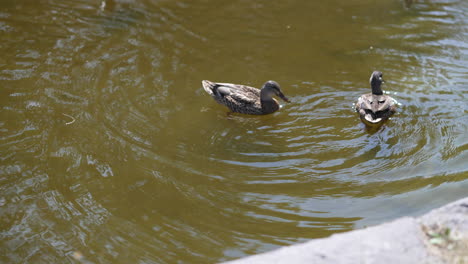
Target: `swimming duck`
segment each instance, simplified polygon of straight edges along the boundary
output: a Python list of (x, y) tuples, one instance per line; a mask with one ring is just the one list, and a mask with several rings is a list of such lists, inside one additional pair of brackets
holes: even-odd
[(396, 105), (394, 99), (387, 95), (384, 95), (380, 85), (384, 82), (382, 72), (378, 71), (374, 71), (370, 78), (370, 82), (372, 90), (372, 93), (365, 94), (360, 97), (357, 102), (355, 106), (356, 111), (360, 114), (361, 120), (368, 124), (379, 124), (388, 119), (392, 115), (396, 112)]
[(279, 109), (280, 105), (277, 100), (271, 96), (275, 95), (279, 97), (286, 102), (290, 102), (288, 98), (284, 96), (278, 83), (274, 81), (267, 81), (263, 86), (261, 90), (250, 86), (227, 83), (217, 83), (206, 80), (202, 80), (203, 89), (209, 94), (219, 103), (228, 107), (231, 111), (239, 113), (257, 115), (261, 115), (273, 113)]

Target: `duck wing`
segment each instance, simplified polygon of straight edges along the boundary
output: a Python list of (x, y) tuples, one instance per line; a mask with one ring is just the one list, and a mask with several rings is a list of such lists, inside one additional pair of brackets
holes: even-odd
[(232, 88), (228, 91), (230, 92), (228, 96), (233, 100), (234, 100), (241, 104), (245, 104), (247, 105), (254, 104), (260, 100), (260, 90), (255, 88), (243, 85), (237, 85), (229, 88)]
[(372, 94), (365, 94), (360, 97), (359, 98), (356, 104), (356, 110), (359, 111), (360, 109), (367, 110), (373, 110), (373, 98)]
[(364, 94), (359, 98), (357, 103), (356, 104), (356, 108), (358, 111), (361, 109), (370, 111), (375, 113), (387, 111), (394, 111), (395, 109), (394, 100), (390, 97), (386, 95), (382, 95)]
[(378, 123), (385, 119), (387, 119), (396, 112), (396, 106), (394, 101), (391, 97), (386, 95), (382, 95), (364, 94), (358, 100), (356, 104), (356, 109), (359, 113), (362, 118), (371, 123)]
[(375, 100), (376, 102), (374, 112), (391, 111), (395, 111), (394, 99), (388, 96), (384, 95), (382, 96), (376, 96)]
[(203, 81), (203, 85), (206, 91), (216, 98), (221, 99), (237, 102), (241, 104), (253, 104), (260, 99), (260, 90), (249, 86), (229, 83), (216, 83), (208, 81)]

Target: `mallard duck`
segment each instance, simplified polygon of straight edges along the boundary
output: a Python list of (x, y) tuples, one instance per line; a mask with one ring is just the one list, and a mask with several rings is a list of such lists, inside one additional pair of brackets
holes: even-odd
[(289, 98), (285, 97), (280, 88), (279, 84), (274, 81), (267, 81), (263, 86), (261, 90), (250, 86), (227, 83), (217, 83), (206, 80), (202, 80), (203, 89), (209, 94), (219, 103), (228, 107), (231, 111), (246, 114), (261, 115), (273, 113), (279, 109), (280, 105), (277, 100), (272, 97), (274, 95), (279, 96), (283, 101), (289, 102)]
[(360, 114), (360, 118), (366, 123), (373, 124), (378, 124), (388, 119), (392, 115), (396, 112), (396, 105), (394, 99), (387, 95), (384, 95), (380, 85), (384, 82), (382, 72), (378, 71), (374, 71), (370, 78), (370, 82), (372, 90), (372, 93), (365, 94), (360, 97), (357, 102), (355, 106), (356, 111)]

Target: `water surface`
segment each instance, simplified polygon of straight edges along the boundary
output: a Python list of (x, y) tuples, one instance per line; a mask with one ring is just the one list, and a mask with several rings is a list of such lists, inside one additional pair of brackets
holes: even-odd
[[(468, 146), (466, 97), (468, 93), (468, 2), (463, 0), (419, 1), (408, 7), (398, 0), (314, 1), (195, 1), (58, 1), (54, 0), (22, 1), (5, 0), (0, 3), (0, 143), (0, 263), (74, 263), (80, 254), (91, 263), (212, 263), (267, 251), (278, 247), (384, 222), (405, 215), (417, 215), (466, 195), (468, 188)], [(260, 86), (268, 79), (277, 80), (293, 103), (287, 104), (278, 112), (267, 116), (250, 116), (229, 114), (202, 90), (202, 79)], [(387, 82), (383, 88), (400, 103), (398, 113), (380, 129), (368, 132), (353, 110), (353, 103), (359, 95), (370, 91), (368, 80), (373, 69), (382, 71)]]

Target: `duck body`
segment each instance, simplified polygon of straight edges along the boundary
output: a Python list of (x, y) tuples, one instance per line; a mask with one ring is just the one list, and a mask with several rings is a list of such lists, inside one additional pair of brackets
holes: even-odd
[(202, 83), (204, 90), (214, 98), (217, 103), (227, 106), (232, 112), (245, 114), (258, 115), (270, 114), (276, 111), (281, 107), (278, 101), (271, 96), (276, 95), (288, 102), (289, 101), (283, 94), (278, 84), (273, 81), (266, 82), (261, 90), (256, 88), (244, 85), (228, 83), (219, 83), (203, 80)]
[(359, 113), (360, 117), (364, 122), (372, 124), (378, 124), (388, 119), (392, 115), (396, 112), (396, 106), (393, 99), (389, 96), (385, 95), (376, 95), (369, 93), (361, 96), (358, 100), (356, 104), (356, 111)]
[(372, 93), (365, 94), (359, 97), (355, 105), (355, 109), (359, 114), (362, 121), (367, 124), (373, 125), (382, 123), (386, 120), (396, 112), (396, 107), (395, 100), (391, 97), (387, 95), (384, 95), (380, 85), (384, 82), (382, 78), (382, 73), (378, 71), (374, 71), (371, 76), (370, 80), (372, 91)]

